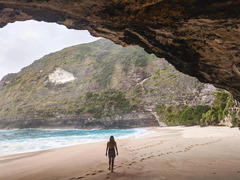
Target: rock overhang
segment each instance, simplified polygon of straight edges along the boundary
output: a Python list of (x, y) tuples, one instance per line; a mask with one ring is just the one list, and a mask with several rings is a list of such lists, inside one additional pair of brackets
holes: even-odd
[(149, 53), (153, 53), (159, 57), (163, 57), (172, 64), (181, 72), (197, 77), (200, 81), (210, 83), (216, 86), (230, 91), (236, 99), (240, 100), (240, 15), (239, 11), (240, 7), (240, 0), (231, 1), (229, 0), (215, 0), (211, 1), (203, 0), (137, 0), (115, 0), (111, 1), (105, 0), (100, 1), (88, 0), (77, 1), (73, 0), (63, 1), (65, 0), (0, 0), (0, 27), (4, 27), (7, 23), (32, 19), (40, 21), (53, 22), (64, 25), (69, 28), (78, 29), (88, 29), (92, 35), (104, 37), (112, 40), (116, 43), (126, 46), (131, 45), (138, 45), (142, 47)]

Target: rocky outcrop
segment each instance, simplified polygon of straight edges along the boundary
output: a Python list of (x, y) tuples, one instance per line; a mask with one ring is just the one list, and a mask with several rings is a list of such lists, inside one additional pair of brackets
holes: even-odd
[(1, 117), (0, 129), (25, 128), (74, 128), (87, 129), (98, 128), (102, 129), (119, 128), (125, 128), (146, 127), (150, 127), (159, 125), (155, 118), (151, 113), (147, 112), (135, 112), (127, 114), (121, 115), (117, 115), (110, 117), (105, 117), (100, 119), (92, 118), (88, 116), (83, 115), (79, 116), (73, 115), (67, 115), (58, 113), (57, 118), (42, 119), (32, 116), (27, 115), (23, 115), (12, 117)]
[(15, 75), (15, 73), (10, 73), (12, 74), (9, 74), (3, 77), (0, 82), (0, 90), (3, 90), (4, 86), (5, 86), (11, 83), (12, 76), (13, 78)]
[(7, 23), (32, 19), (40, 21), (53, 22), (63, 24), (69, 28), (80, 29), (86, 29), (90, 31), (92, 35), (105, 37), (114, 41), (114, 42), (125, 46), (134, 44), (142, 47), (149, 53), (153, 53), (159, 57), (163, 57), (172, 64), (180, 71), (196, 77), (201, 81), (210, 83), (218, 87), (223, 88), (231, 92), (240, 101), (240, 53), (239, 49), (240, 45), (240, 0), (215, 0), (211, 1), (205, 0), (147, 0), (143, 1), (127, 0), (103, 0), (99, 1), (89, 0), (76, 1), (72, 0), (65, 1), (61, 0), (0, 0), (0, 27), (4, 27)]
[(55, 69), (55, 71), (48, 75), (48, 80), (44, 82), (47, 84), (48, 83), (52, 83), (56, 85), (59, 84), (63, 84), (69, 82), (70, 82), (76, 79), (72, 73), (68, 72), (63, 69), (59, 67)]
[(240, 122), (239, 124), (240, 120), (239, 122), (240, 116), (240, 103), (238, 101), (234, 100), (233, 101), (230, 107), (228, 107), (226, 116), (224, 118), (220, 123), (219, 125), (230, 126), (228, 127), (237, 126), (240, 128)]

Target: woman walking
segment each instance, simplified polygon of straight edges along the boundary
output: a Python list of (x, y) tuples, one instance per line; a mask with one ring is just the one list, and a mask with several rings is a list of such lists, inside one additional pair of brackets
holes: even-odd
[(106, 157), (108, 153), (109, 161), (109, 171), (111, 168), (111, 172), (113, 172), (114, 162), (114, 158), (116, 157), (115, 150), (116, 150), (118, 156), (118, 150), (117, 145), (114, 139), (114, 136), (110, 136), (110, 138), (107, 144), (106, 151)]

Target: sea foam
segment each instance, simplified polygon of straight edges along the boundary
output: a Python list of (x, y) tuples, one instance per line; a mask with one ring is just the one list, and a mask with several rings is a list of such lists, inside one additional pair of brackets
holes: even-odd
[(31, 152), (43, 150), (53, 149), (63, 147), (75, 145), (96, 142), (103, 141), (107, 141), (112, 134), (116, 139), (120, 139), (134, 137), (136, 138), (143, 135), (149, 134), (148, 128), (136, 128), (134, 129), (116, 129), (100, 130), (94, 129), (90, 130), (72, 129), (33, 129), (11, 130), (0, 130), (0, 156), (27, 152)]

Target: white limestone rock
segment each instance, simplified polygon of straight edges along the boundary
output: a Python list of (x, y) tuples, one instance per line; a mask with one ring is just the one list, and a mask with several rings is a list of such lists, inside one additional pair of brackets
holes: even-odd
[(59, 67), (58, 66), (54, 72), (48, 75), (48, 80), (46, 81), (52, 83), (56, 85), (61, 84), (66, 84), (64, 83), (70, 82), (76, 79), (73, 74)]

